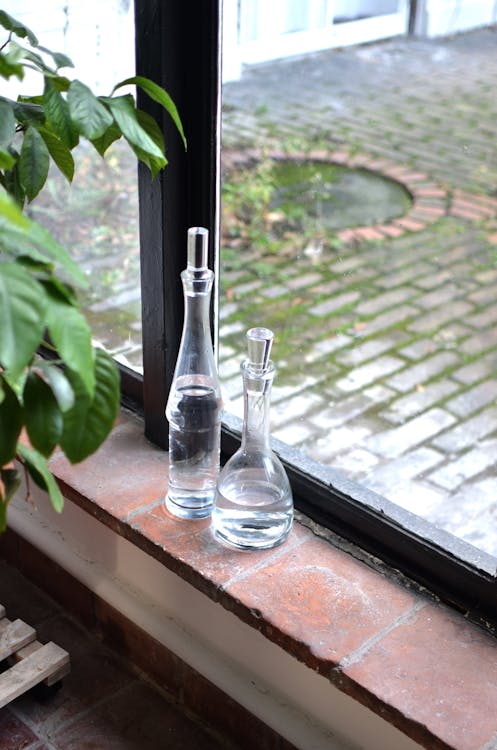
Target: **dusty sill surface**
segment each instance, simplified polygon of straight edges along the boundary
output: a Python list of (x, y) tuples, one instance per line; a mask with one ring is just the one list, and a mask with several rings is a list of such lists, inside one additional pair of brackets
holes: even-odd
[(459, 750), (487, 750), (497, 746), (497, 640), (456, 613), (373, 569), (314, 534), (312, 530), (297, 522), (287, 542), (274, 550), (247, 553), (228, 550), (214, 542), (208, 521), (192, 522), (179, 521), (166, 512), (163, 501), (167, 488), (167, 454), (152, 446), (143, 438), (141, 422), (124, 411), (120, 422), (99, 452), (78, 466), (71, 466), (62, 455), (55, 456), (50, 463), (66, 497), (118, 534), (230, 612), (338, 688), (426, 748), (451, 748)]

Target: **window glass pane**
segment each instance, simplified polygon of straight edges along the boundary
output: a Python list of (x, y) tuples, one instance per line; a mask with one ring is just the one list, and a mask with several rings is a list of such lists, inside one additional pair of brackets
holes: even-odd
[(388, 14), (395, 13), (399, 10), (400, 5), (399, 0), (335, 0), (333, 7), (335, 22), (341, 22), (354, 20)]
[[(497, 315), (494, 302), (497, 295), (497, 178), (494, 32), (491, 28), (468, 28), (482, 23), (466, 2), (463, 28), (461, 14), (417, 19), (422, 35), (361, 44), (242, 68), (240, 79), (224, 83), (222, 263), (220, 329), (220, 368), (229, 412), (242, 415), (239, 363), (244, 354), (244, 331), (254, 325), (266, 325), (275, 331), (274, 358), (278, 369), (273, 393), (272, 435), (485, 551), (497, 555), (496, 511), (497, 413)], [(407, 25), (404, 3), (399, 22)], [(491, 2), (486, 23), (493, 21)], [(457, 30), (459, 35), (438, 36)], [(376, 3), (381, 13), (387, 4)]]
[[(82, 266), (88, 275), (89, 287), (81, 296), (86, 315), (94, 331), (95, 339), (120, 361), (139, 371), (142, 369), (141, 340), (137, 182), (136, 156), (120, 141), (112, 145), (103, 161), (88, 141), (82, 141), (74, 153), (76, 164), (74, 180), (71, 187), (56, 168), (51, 171), (46, 187), (29, 207), (30, 214), (46, 227)], [(30, 0), (6, 0), (1, 7), (33, 30), (42, 45), (54, 51), (66, 53), (73, 61), (76, 68), (61, 70), (71, 78), (78, 78), (99, 95), (109, 95), (115, 83), (135, 74), (133, 0), (70, 0), (64, 4), (51, 0), (41, 3)], [(43, 81), (34, 73), (22, 83), (0, 83), (1, 93), (15, 98), (20, 92), (31, 95), (42, 93)]]

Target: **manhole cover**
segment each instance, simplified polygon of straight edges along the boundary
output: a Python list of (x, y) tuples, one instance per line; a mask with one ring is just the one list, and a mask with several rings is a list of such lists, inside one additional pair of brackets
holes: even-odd
[(412, 204), (410, 194), (402, 185), (379, 174), (365, 170), (345, 167), (324, 162), (312, 161), (280, 160), (273, 165), (273, 176), (276, 187), (271, 202), (272, 209), (282, 214), (286, 223), (290, 223), (294, 228), (304, 231), (314, 227), (321, 230), (337, 230), (388, 222), (405, 214)]

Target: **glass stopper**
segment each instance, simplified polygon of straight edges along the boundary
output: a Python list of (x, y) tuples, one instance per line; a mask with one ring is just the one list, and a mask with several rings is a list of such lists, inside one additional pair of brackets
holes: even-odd
[(267, 328), (259, 327), (249, 329), (246, 334), (247, 340), (247, 345), (249, 364), (251, 368), (263, 371), (267, 369), (272, 344), (274, 337), (273, 332)]
[(207, 229), (202, 227), (193, 227), (188, 229), (187, 238), (187, 264), (190, 269), (202, 270), (207, 269), (208, 247), (208, 239), (209, 233)]

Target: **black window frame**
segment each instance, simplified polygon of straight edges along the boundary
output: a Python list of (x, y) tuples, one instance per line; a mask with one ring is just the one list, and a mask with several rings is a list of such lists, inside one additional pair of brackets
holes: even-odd
[[(219, 278), (219, 212), (220, 190), (221, 77), (220, 73), (222, 0), (135, 0), (136, 60), (138, 74), (148, 76), (165, 87), (176, 102), (185, 128), (188, 144), (186, 153), (171, 121), (145, 96), (138, 94), (140, 106), (163, 122), (169, 165), (152, 183), (146, 168), (139, 166), (139, 183), (144, 377), (122, 367), (123, 403), (143, 413), (146, 436), (157, 445), (167, 449), (167, 424), (164, 411), (179, 347), (183, 316), (183, 299), (180, 274), (185, 265), (186, 233), (188, 226), (207, 226), (210, 230), (209, 264)], [(497, 583), (495, 558), (447, 533), (333, 470), (309, 459), (287, 445), (274, 442), (292, 482), (296, 507), (314, 520), (420, 584), (474, 620), (493, 630), (497, 629)], [(239, 446), (240, 421), (227, 414), (223, 420), (222, 451), (225, 458)], [(212, 319), (214, 332), (217, 318), (214, 302)]]

